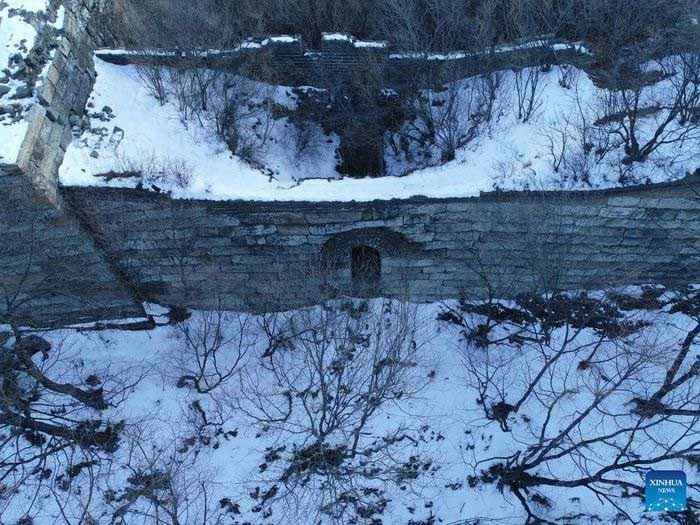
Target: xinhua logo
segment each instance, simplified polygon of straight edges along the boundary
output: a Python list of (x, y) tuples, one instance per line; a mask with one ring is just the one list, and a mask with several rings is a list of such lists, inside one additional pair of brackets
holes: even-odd
[(651, 470), (646, 475), (646, 510), (654, 512), (678, 512), (686, 510), (686, 496), (687, 492), (686, 485), (686, 474), (681, 471), (657, 471)]

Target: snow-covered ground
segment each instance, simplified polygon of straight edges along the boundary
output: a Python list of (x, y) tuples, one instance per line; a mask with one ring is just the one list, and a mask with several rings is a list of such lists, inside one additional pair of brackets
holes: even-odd
[[(34, 47), (37, 36), (37, 29), (47, 23), (57, 29), (63, 25), (63, 7), (56, 13), (52, 13), (53, 21), (47, 20), (49, 4), (48, 0), (6, 0), (0, 3), (0, 164), (15, 162), (22, 142), (27, 131), (28, 123), (24, 117), (29, 109), (36, 101), (36, 90), (42, 81), (43, 71), (38, 75), (36, 80), (28, 83), (25, 73), (25, 61)], [(37, 60), (38, 55), (32, 58)]]
[[(206, 127), (194, 120), (184, 125), (180, 113), (173, 104), (159, 105), (142, 84), (134, 67), (116, 66), (96, 59), (97, 82), (86, 111), (91, 115), (90, 129), (74, 139), (69, 148), (60, 170), (60, 181), (66, 185), (94, 185), (102, 183), (96, 176), (113, 171), (127, 170), (131, 166), (138, 167), (162, 160), (186, 162), (193, 172), (191, 183), (186, 188), (171, 187), (164, 181), (158, 181), (158, 185), (180, 197), (273, 199), (285, 193), (285, 188), (295, 185), (295, 179), (310, 178), (336, 178), (334, 147), (325, 148), (322, 156), (311, 165), (296, 164), (292, 154), (286, 146), (285, 137), (289, 125), (277, 120), (270, 123), (273, 128), (265, 150), (266, 169), (258, 169), (238, 156), (231, 154), (223, 143)], [(270, 88), (268, 94), (280, 104), (293, 106), (294, 98), (286, 87)], [(115, 179), (111, 185), (134, 185), (134, 180)], [(258, 119), (259, 113), (253, 110), (250, 116), (251, 126)], [(337, 138), (327, 137), (332, 146), (337, 145)]]
[[(662, 513), (645, 513), (643, 499), (636, 491), (648, 468), (685, 469), (690, 483), (687, 496), (697, 502), (699, 467), (686, 459), (700, 454), (698, 417), (641, 418), (633, 413), (633, 398), (646, 396), (658, 389), (685, 336), (695, 325), (697, 297), (684, 302), (652, 289), (629, 289), (613, 310), (589, 308), (587, 295), (571, 310), (548, 311), (547, 339), (531, 339), (529, 315), (538, 311), (537, 304), (521, 305), (505, 302), (492, 316), (501, 320), (485, 332), (483, 311), (451, 303), (408, 307), (411, 328), (404, 379), (380, 394), (387, 397), (359, 436), (360, 448), (369, 455), (345, 466), (356, 469), (355, 477), (333, 480), (322, 471), (286, 478), (293, 454), (314, 440), (323, 427), (311, 428), (303, 405), (317, 410), (324, 392), (303, 389), (322, 363), (338, 397), (359, 393), (353, 403), (363, 404), (362, 389), (379, 396), (382, 378), (364, 375), (382, 365), (371, 361), (374, 337), (391, 338), (406, 318), (397, 303), (374, 302), (364, 318), (355, 310), (337, 326), (332, 319), (321, 324), (326, 338), (334, 334), (348, 343), (320, 347), (317, 339), (296, 334), (301, 345), (292, 351), (285, 340), (266, 341), (258, 321), (274, 332), (276, 317), (252, 318), (223, 313), (223, 349), (217, 362), (204, 365), (224, 372), (242, 347), (246, 352), (234, 374), (207, 394), (198, 394), (182, 376), (197, 368), (196, 356), (185, 341), (200, 343), (219, 318), (197, 311), (187, 323), (140, 332), (63, 330), (41, 334), (55, 345), (41, 365), (51, 377), (103, 386), (108, 394), (127, 386), (122, 404), (103, 413), (105, 420), (126, 421), (118, 452), (102, 455), (58, 453), (11, 491), (0, 492), (0, 519), (7, 524), (29, 515), (34, 525), (57, 523), (173, 523), (309, 525), (343, 523), (414, 525), (498, 523), (523, 524), (527, 514), (511, 488), (488, 479), (494, 465), (549, 459), (527, 473), (555, 480), (575, 480), (620, 462), (600, 483), (570, 487), (541, 484), (522, 492), (538, 517), (571, 524), (656, 522), (669, 518)], [(319, 507), (333, 498), (353, 508), (357, 521), (330, 518)], [(697, 409), (697, 381), (693, 379), (665, 399), (688, 399), (687, 409)], [(500, 400), (514, 404), (524, 394), (522, 406), (499, 421), (484, 414)], [(351, 445), (354, 435), (344, 426), (325, 439), (332, 445)], [(678, 450), (691, 443), (691, 451), (669, 460), (654, 460), (670, 442)], [(677, 373), (680, 378), (700, 356), (697, 340)], [(297, 360), (311, 348), (311, 361)], [(344, 425), (352, 429), (353, 415), (347, 415)], [(359, 336), (369, 326), (369, 340)], [(13, 476), (2, 480), (11, 489)], [(484, 336), (494, 342), (484, 348)]]
[[(0, 4), (0, 68), (10, 68), (10, 58), (15, 55), (25, 56), (33, 46), (36, 35), (36, 29), (19, 14), (10, 15), (10, 8), (33, 8), (43, 9), (45, 2), (39, 1), (24, 2), (20, 1)], [(15, 160), (27, 128), (27, 123), (23, 120), (13, 121), (3, 109), (0, 119), (0, 162), (11, 162)], [(4, 83), (0, 83), (0, 104), (8, 104), (19, 83), (3, 75)]]
[[(363, 200), (399, 198), (421, 195), (432, 197), (472, 196), (495, 189), (584, 189), (680, 179), (699, 167), (700, 144), (695, 134), (681, 144), (671, 144), (660, 148), (644, 163), (622, 166), (623, 147), (612, 148), (601, 161), (590, 150), (583, 154), (585, 136), (575, 128), (584, 118), (590, 126), (595, 103), (605, 98), (605, 91), (596, 87), (584, 72), (556, 67), (540, 76), (537, 87), (536, 110), (527, 123), (519, 122), (515, 109), (515, 85), (528, 75), (517, 79), (514, 72), (503, 72), (497, 103), (497, 117), (473, 140), (456, 151), (455, 159), (441, 165), (437, 156), (423, 163), (399, 157), (387, 147), (388, 177), (369, 179), (342, 178), (336, 171), (338, 138), (330, 135), (311, 161), (295, 159), (288, 137), (294, 128), (285, 118), (271, 118), (269, 136), (255, 167), (229, 151), (210, 129), (193, 118), (185, 120), (173, 101), (159, 105), (140, 80), (135, 67), (111, 65), (96, 58), (97, 82), (88, 107), (90, 116), (89, 130), (77, 130), (59, 173), (63, 185), (111, 185), (134, 186), (139, 180), (118, 178), (108, 180), (97, 176), (112, 172), (136, 171), (145, 165), (165, 165), (186, 163), (191, 176), (187, 186), (158, 179), (156, 186), (182, 198), (272, 200)], [(277, 104), (294, 107), (295, 97), (289, 88), (267, 86)], [(668, 88), (663, 82), (647, 96), (651, 99)], [(561, 163), (562, 137), (566, 137), (567, 159)], [(562, 78), (567, 78), (566, 89), (559, 83)]]

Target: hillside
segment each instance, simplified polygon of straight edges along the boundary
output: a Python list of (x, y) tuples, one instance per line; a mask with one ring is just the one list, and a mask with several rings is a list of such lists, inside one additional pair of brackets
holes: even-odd
[[(435, 304), (418, 307), (400, 302), (336, 303), (320, 308), (259, 317), (225, 312), (192, 312), (190, 320), (169, 326), (165, 309), (152, 309), (160, 326), (148, 331), (69, 329), (35, 334), (53, 345), (41, 368), (85, 388), (103, 390), (110, 407), (100, 412), (101, 419), (125, 425), (116, 451), (95, 450), (31, 461), (3, 481), (19, 491), (0, 510), (10, 524), (27, 515), (39, 524), (61, 519), (74, 524), (89, 515), (92, 523), (141, 522), (177, 513), (179, 522), (287, 524), (327, 522), (406, 524), (463, 523), (524, 523), (527, 513), (552, 522), (609, 523), (623, 516), (635, 522), (655, 521), (642, 504), (643, 474), (647, 466), (683, 468), (691, 479), (698, 473), (695, 456), (677, 457), (698, 441), (693, 415), (636, 412), (637, 397), (662, 389), (671, 353), (696, 329), (697, 290), (671, 293), (655, 286), (587, 295), (565, 294), (539, 302), (533, 297), (512, 302)], [(681, 380), (700, 356), (695, 345), (675, 373), (679, 383), (665, 399), (678, 409), (697, 403), (697, 377)], [(286, 343), (269, 336), (292, 328), (289, 322), (327, 337)], [(539, 309), (547, 304), (558, 309), (555, 318)], [(95, 417), (72, 409), (68, 417)], [(689, 486), (688, 498), (694, 498), (698, 488)], [(526, 490), (531, 503), (521, 503)], [(6, 347), (17, 343), (4, 337)]]
[(0, 0), (0, 525), (698, 525), (700, 514), (700, 0), (20, 0)]
[[(174, 95), (160, 102), (154, 97), (140, 67), (111, 65), (96, 58), (97, 81), (82, 125), (73, 129), (74, 136), (59, 174), (63, 185), (154, 186), (181, 198), (279, 200), (368, 200), (383, 198), (474, 196), (484, 191), (520, 189), (591, 189), (678, 180), (700, 168), (700, 134), (693, 123), (666, 122), (679, 85), (683, 83), (682, 56), (648, 64), (649, 71), (673, 71), (673, 75), (641, 90), (637, 106), (660, 109), (641, 113), (634, 140), (649, 144), (658, 132), (658, 142), (643, 162), (626, 163), (624, 141), (613, 127), (627, 127), (626, 121), (605, 120), (606, 111), (614, 111), (609, 90), (595, 86), (586, 73), (569, 66), (554, 66), (550, 71), (499, 72), (493, 117), (487, 122), (476, 122), (479, 101), (474, 99), (478, 78), (463, 79), (440, 90), (422, 93), (436, 123), (451, 117), (444, 104), (458, 106), (463, 113), (453, 125), (446, 122), (435, 138), (419, 138), (415, 135), (428, 127), (420, 113), (397, 129), (384, 131), (385, 177), (358, 179), (344, 176), (336, 170), (340, 161), (338, 137), (299, 109), (299, 90), (234, 77), (230, 96), (248, 100), (251, 107), (241, 118), (240, 127), (246, 134), (250, 149), (243, 153), (232, 152), (215, 132), (216, 110), (193, 113), (183, 111)], [(527, 79), (534, 83), (533, 106), (527, 120), (517, 114), (518, 86)], [(455, 139), (456, 147), (452, 161), (440, 156), (444, 141), (441, 133), (465, 134), (464, 140)], [(299, 151), (299, 134), (308, 132), (298, 119), (311, 119), (307, 125), (313, 127), (303, 151)], [(407, 145), (399, 149), (394, 145), (402, 140)]]

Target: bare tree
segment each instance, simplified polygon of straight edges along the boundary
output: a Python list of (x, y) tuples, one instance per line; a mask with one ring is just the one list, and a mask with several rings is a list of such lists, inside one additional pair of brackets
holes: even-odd
[[(53, 483), (69, 483), (82, 469), (98, 463), (118, 449), (124, 422), (105, 419), (103, 412), (122, 403), (141, 377), (128, 370), (116, 371), (106, 367), (102, 370), (69, 372), (75, 356), (65, 349), (63, 341), (52, 342), (37, 335), (27, 333), (13, 325), (11, 332), (0, 333), (2, 357), (0, 361), (0, 468), (0, 484), (35, 486), (38, 495), (45, 479), (52, 479)], [(12, 497), (13, 491), (4, 492), (4, 497)]]
[(161, 66), (156, 65), (138, 64), (135, 69), (139, 82), (146, 88), (150, 95), (154, 97), (162, 107), (167, 103), (169, 94), (167, 77), (165, 68)]
[(493, 115), (493, 106), (498, 89), (498, 77), (486, 75), (448, 83), (442, 90), (422, 89), (407, 98), (407, 112), (412, 118), (400, 132), (401, 136), (416, 144), (434, 148), (439, 152), (441, 163), (453, 160), (457, 151), (477, 138), (490, 122)]
[(630, 80), (631, 86), (607, 91), (597, 105), (598, 117), (595, 124), (611, 136), (616, 143), (624, 148), (625, 156), (622, 162), (628, 164), (645, 162), (654, 152), (666, 146), (680, 149), (685, 143), (693, 143), (700, 138), (700, 122), (696, 119), (689, 118), (700, 99), (700, 62), (697, 55), (686, 54), (659, 59), (654, 64), (654, 70)]
[(550, 46), (552, 39), (560, 30), (568, 14), (567, 2), (520, 0), (514, 0), (507, 4), (513, 20), (514, 59), (517, 65), (514, 69), (514, 78), (515, 98), (517, 105), (517, 118), (523, 122), (529, 122), (536, 116), (542, 104), (542, 92), (546, 85), (543, 73), (550, 69), (555, 56)]
[(378, 18), (378, 30), (381, 36), (391, 42), (394, 47), (404, 53), (412, 53), (421, 56), (431, 52), (460, 51), (472, 49), (475, 38), (470, 26), (474, 24), (474, 17), (469, 17), (468, 6), (463, 2), (455, 0), (434, 0), (427, 2), (416, 0), (403, 1), (397, 0), (385, 0), (377, 4)]
[[(501, 431), (510, 434), (516, 446), (501, 457), (475, 459), (469, 485), (492, 484), (515, 495), (522, 505), (529, 523), (554, 523), (555, 504), (547, 495), (548, 489), (583, 489), (610, 503), (625, 519), (632, 520), (623, 503), (627, 497), (643, 498), (643, 477), (646, 470), (669, 460), (694, 463), (700, 453), (700, 443), (696, 360), (688, 358), (700, 330), (695, 319), (688, 331), (669, 330), (658, 315), (639, 315), (639, 310), (657, 311), (665, 306), (696, 319), (696, 292), (682, 293), (667, 302), (662, 297), (664, 291), (648, 287), (639, 294), (610, 291), (604, 294), (566, 293), (521, 295), (515, 301), (463, 302), (460, 308), (446, 313), (444, 319), (457, 325), (465, 337), (464, 360), (471, 385), (479, 392), (478, 403), (483, 411), (482, 419), (499, 425)], [(696, 510), (699, 504), (691, 495), (688, 507)]]
[(223, 386), (240, 372), (246, 356), (251, 349), (255, 348), (260, 337), (256, 320), (252, 315), (228, 313), (220, 309), (213, 311), (197, 311), (187, 320), (176, 325), (178, 338), (182, 340), (183, 349), (177, 358), (176, 367), (179, 372), (178, 387), (189, 386), (201, 394), (208, 394)]
[(211, 115), (209, 122), (210, 127), (218, 137), (222, 139), (230, 151), (255, 164), (262, 165), (264, 158), (265, 152), (276, 122), (273, 116), (273, 86), (250, 80), (241, 76), (225, 75), (218, 87), (218, 95), (210, 101)]
[(385, 405), (411, 398), (429, 383), (429, 375), (421, 365), (419, 348), (425, 334), (414, 308), (405, 303), (385, 301), (377, 303), (353, 302), (335, 302), (292, 313), (265, 316), (264, 326), (270, 344), (256, 366), (246, 371), (237, 405), (256, 425), (276, 434), (279, 447), (269, 450), (263, 470), (268, 477), (270, 488), (255, 495), (260, 512), (274, 501), (294, 502), (290, 512), (313, 512), (335, 522), (346, 523), (354, 516), (370, 517), (380, 515), (386, 505), (384, 491), (369, 488), (374, 479), (389, 483), (409, 482), (425, 462), (421, 457), (406, 458), (402, 450), (414, 441), (414, 430), (401, 425), (381, 431), (373, 426)]

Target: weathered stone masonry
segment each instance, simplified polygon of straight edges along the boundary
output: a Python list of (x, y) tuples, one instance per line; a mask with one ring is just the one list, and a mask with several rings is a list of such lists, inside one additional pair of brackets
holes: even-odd
[[(700, 281), (698, 258), (700, 251), (700, 182), (688, 180), (682, 183), (588, 193), (498, 194), (469, 199), (413, 199), (364, 203), (238, 202), (179, 200), (144, 191), (96, 188), (59, 188), (56, 173), (70, 136), (71, 119), (80, 118), (95, 78), (91, 55), (95, 47), (116, 43), (100, 10), (117, 4), (95, 0), (64, 0), (67, 9), (64, 33), (36, 105), (29, 116), (30, 125), (17, 162), (0, 166), (0, 284), (2, 316), (7, 298), (13, 298), (13, 318), (38, 325), (142, 316), (141, 299), (192, 307), (222, 307), (261, 310), (295, 307), (353, 290), (353, 250), (364, 246), (379, 252), (381, 271), (378, 294), (424, 301), (455, 297), (464, 291), (483, 291), (487, 282), (502, 297), (533, 288), (594, 288), (611, 284), (656, 282), (677, 285)], [(340, 51), (328, 52), (326, 59), (334, 60)]]
[(219, 69), (232, 73), (236, 72), (263, 80), (284, 85), (313, 85), (318, 86), (337, 85), (358, 72), (368, 69), (383, 73), (383, 81), (387, 86), (400, 87), (419, 78), (431, 82), (459, 78), (476, 74), (488, 66), (494, 70), (548, 64), (571, 64), (585, 69), (594, 60), (574, 45), (560, 45), (555, 48), (547, 42), (536, 42), (529, 46), (495, 49), (481, 54), (453, 53), (428, 59), (424, 55), (392, 52), (385, 42), (360, 41), (347, 34), (335, 39), (324, 35), (320, 49), (306, 52), (300, 35), (290, 35), (281, 37), (270, 37), (246, 42), (237, 49), (207, 53), (183, 54), (179, 52), (136, 52), (107, 50), (97, 51), (96, 56), (105, 61), (119, 65), (138, 64), (177, 65), (185, 56), (188, 63), (199, 62), (204, 67)]
[(58, 191), (58, 170), (71, 136), (71, 119), (81, 118), (95, 78), (92, 54), (95, 47), (114, 44), (114, 38), (102, 18), (102, 10), (113, 6), (107, 0), (64, 0), (65, 22), (53, 58), (47, 66), (46, 78), (37, 93), (38, 102), (27, 114), (28, 126), (17, 160), (0, 165), (0, 317), (41, 325), (105, 318), (141, 316), (143, 312), (128, 284), (116, 278), (110, 262), (96, 246), (94, 240), (70, 211), (65, 209)]
[(657, 282), (675, 286), (700, 280), (700, 230), (699, 181), (589, 193), (485, 195), (474, 199), (415, 199), (361, 203), (257, 202), (176, 200), (144, 191), (96, 188), (65, 188), (64, 195), (86, 222), (92, 224), (104, 248), (147, 299), (167, 304), (268, 310), (309, 304), (338, 291), (351, 290), (349, 252), (356, 246), (376, 247), (382, 256), (381, 295), (430, 301), (459, 296), (463, 291), (484, 292), (485, 280), (503, 296), (547, 286), (564, 289), (597, 287), (613, 284)]
[(114, 44), (116, 38), (109, 30), (109, 25), (104, 23), (101, 12), (112, 5), (104, 0), (67, 0), (63, 2), (66, 12), (64, 24), (53, 58), (47, 67), (46, 75), (37, 93), (38, 103), (33, 106), (28, 116), (29, 128), (22, 145), (16, 164), (32, 180), (32, 184), (52, 201), (59, 203), (57, 192), (57, 176), (59, 167), (71, 138), (71, 123), (81, 119), (96, 76), (94, 68), (93, 53), (95, 48)]

